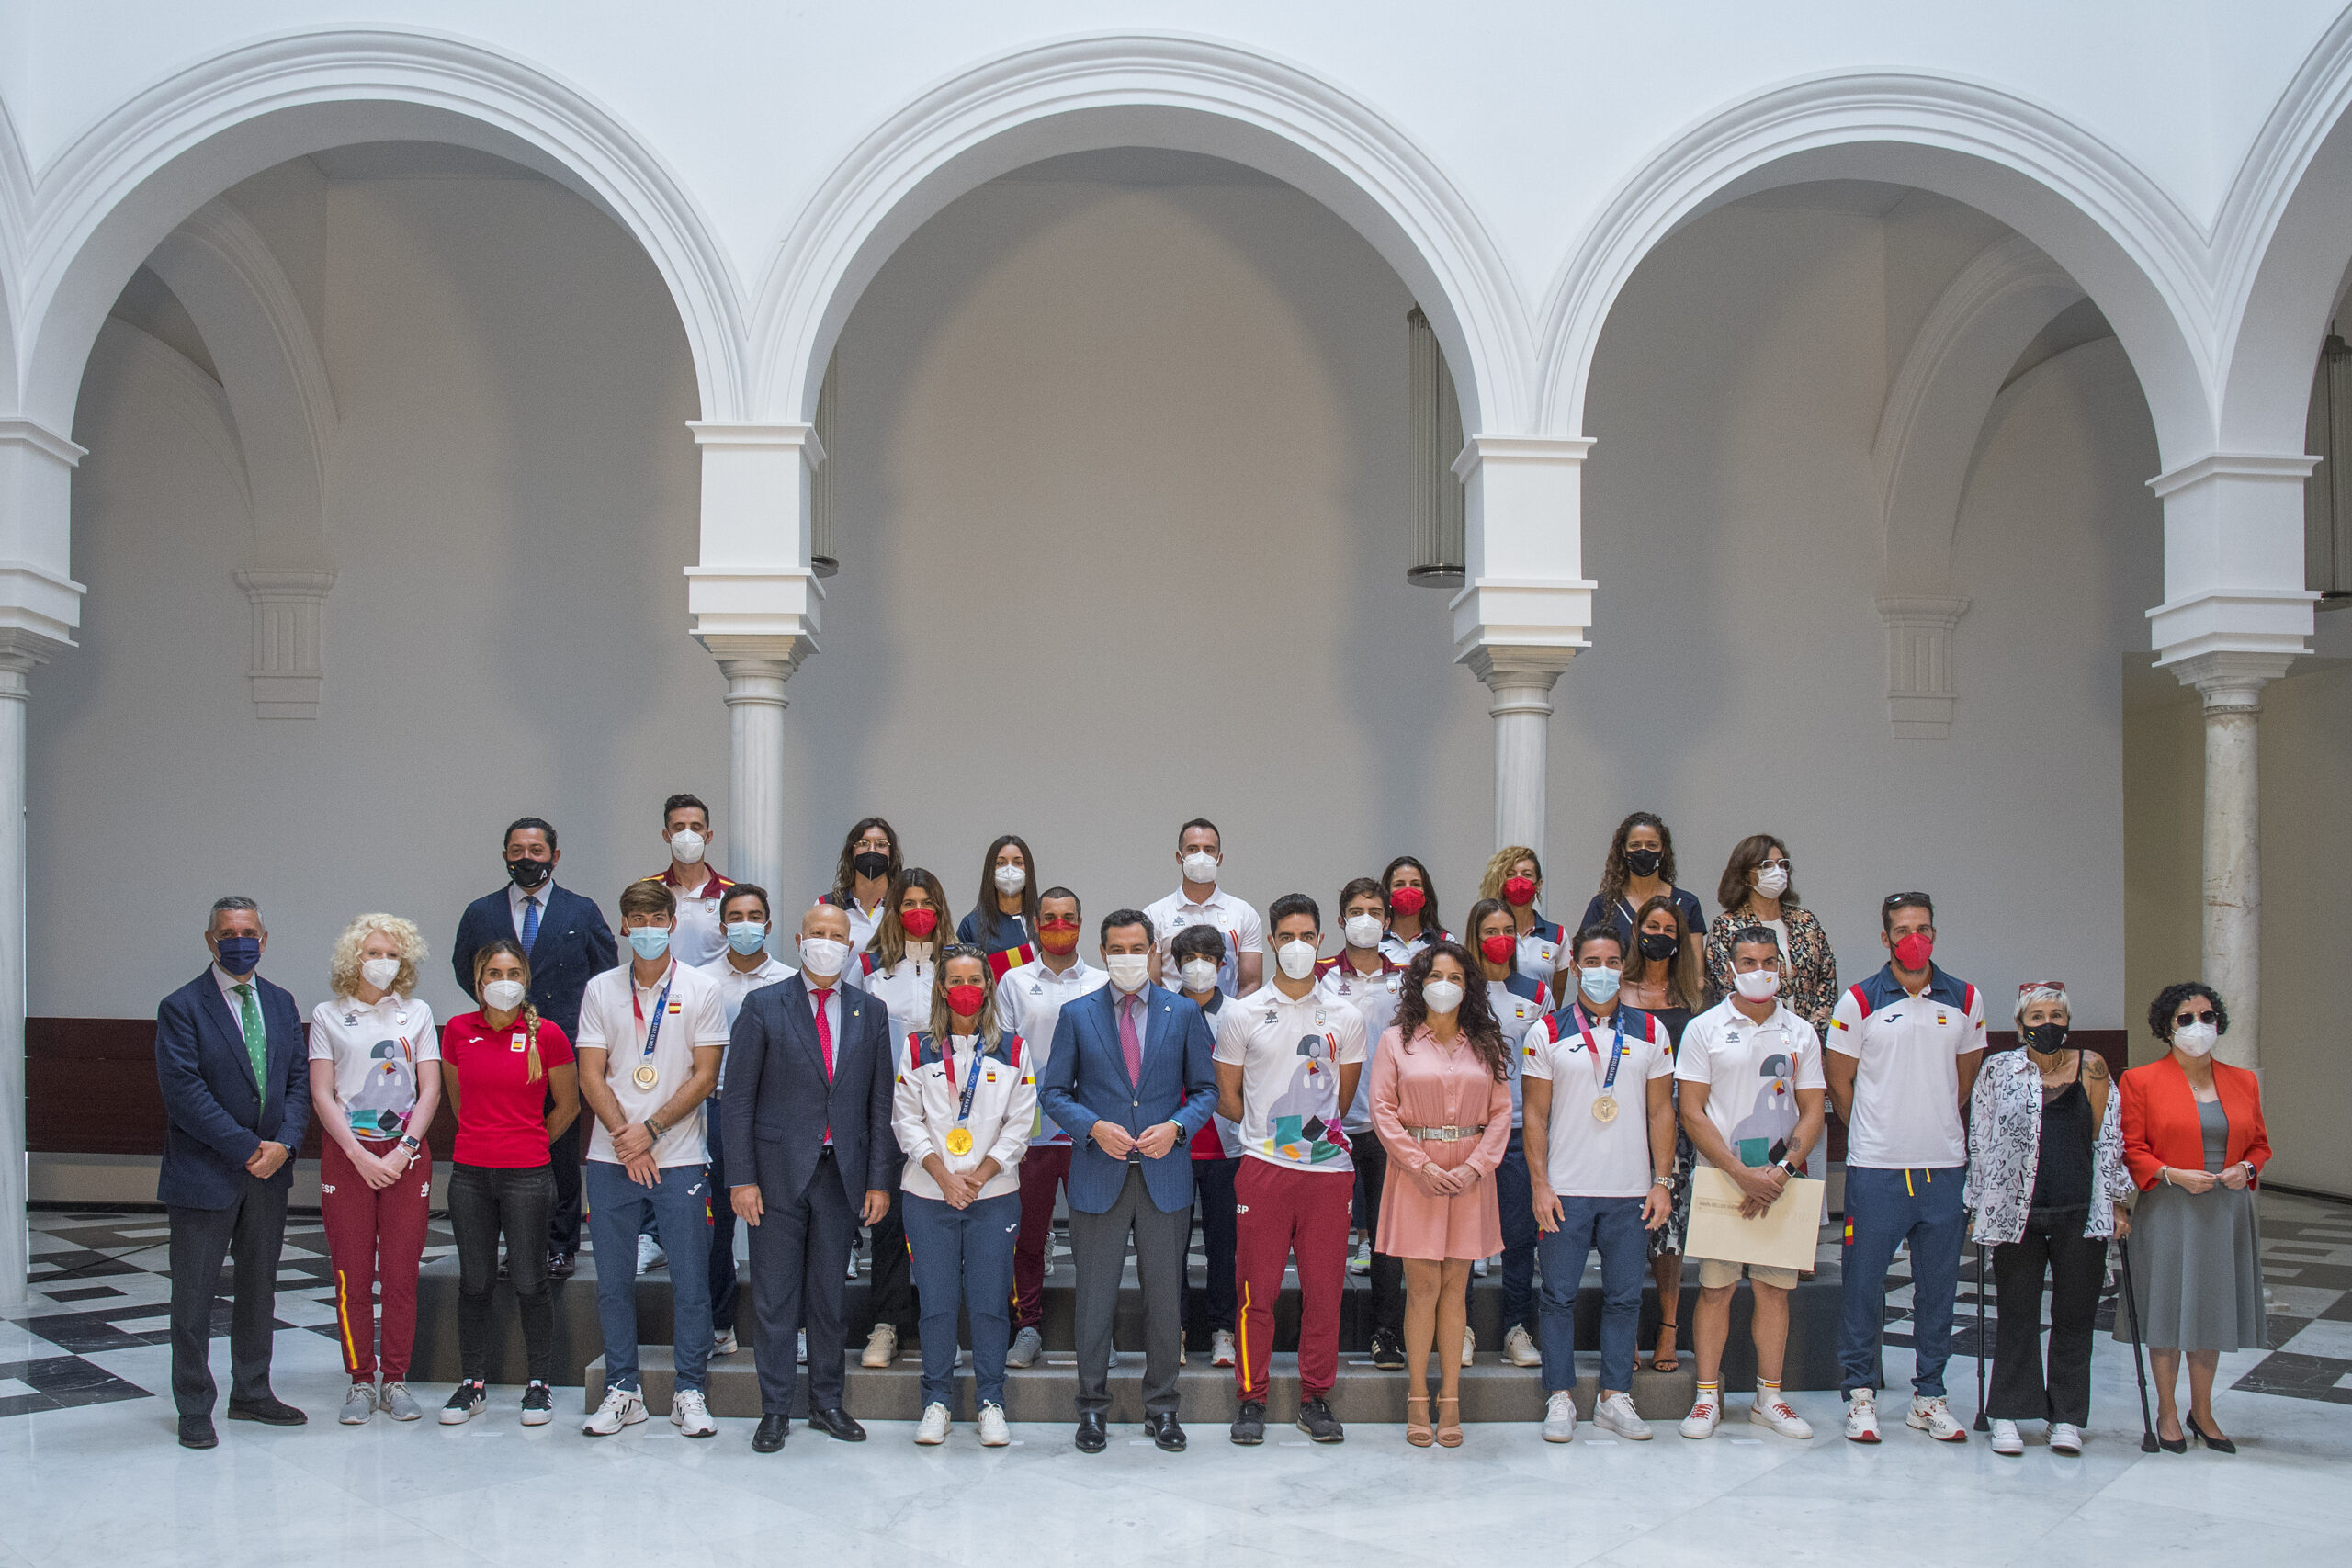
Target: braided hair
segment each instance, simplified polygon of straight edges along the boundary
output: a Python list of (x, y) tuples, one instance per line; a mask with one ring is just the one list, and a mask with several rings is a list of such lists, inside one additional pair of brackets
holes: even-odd
[[(484, 983), (482, 976), (492, 959), (504, 955), (513, 958), (522, 966), (526, 997), (518, 1014), (526, 1040), (526, 1082), (537, 1083), (543, 1079), (544, 1070), (539, 1047), (540, 1016), (527, 996), (531, 975), (528, 957), (517, 942), (502, 936), (483, 945), (474, 956), (474, 993), (479, 1000)], [(486, 1014), (489, 1004), (482, 1003)]]

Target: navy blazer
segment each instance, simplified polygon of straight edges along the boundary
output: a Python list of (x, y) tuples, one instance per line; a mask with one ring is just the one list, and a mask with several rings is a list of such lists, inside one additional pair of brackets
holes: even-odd
[[(159, 1173), (158, 1201), (171, 1206), (220, 1210), (234, 1206), (249, 1179), (243, 1166), (265, 1140), (298, 1150), (306, 1133), (311, 1103), (303, 1021), (291, 994), (257, 976), (253, 976), (266, 1037), (267, 1081), (257, 1085), (241, 1023), (209, 965), (203, 973), (164, 1000), (157, 1013), (155, 1049), (159, 1084), (166, 1113), (165, 1146)], [(294, 1160), (290, 1155), (269, 1181), (281, 1189), (289, 1185)]]
[(1196, 1004), (1156, 984), (1142, 990), (1144, 1019), (1141, 1083), (1129, 1079), (1113, 1004), (1115, 989), (1107, 985), (1065, 1005), (1059, 1016), (1046, 1071), (1037, 1086), (1040, 1105), (1046, 1118), (1073, 1134), (1073, 1154), (1068, 1181), (1069, 1205), (1080, 1212), (1105, 1213), (1116, 1200), (1131, 1161), (1113, 1158), (1094, 1143), (1090, 1131), (1096, 1121), (1109, 1121), (1134, 1136), (1154, 1124), (1174, 1121), (1183, 1129), (1174, 1147), (1164, 1157), (1140, 1161), (1153, 1205), (1164, 1213), (1189, 1208), (1193, 1199), (1189, 1141), (1209, 1120), (1217, 1098), (1212, 1054), (1214, 1039), (1206, 1019)]
[[(577, 1041), (579, 1014), (585, 986), (594, 975), (618, 965), (618, 949), (599, 907), (591, 899), (556, 885), (547, 896), (537, 939), (529, 952), (531, 976), (529, 1000), (542, 1017), (558, 1025), (571, 1040)], [(461, 993), (475, 1000), (473, 964), (479, 949), (500, 938), (517, 940), (508, 893), (503, 888), (471, 902), (463, 913), (452, 949), (452, 966)]]
[(845, 982), (839, 986), (840, 1029), (833, 1042), (833, 1075), (827, 1082), (808, 987), (799, 975), (747, 994), (730, 1035), (720, 1106), (728, 1187), (757, 1185), (794, 1197), (806, 1190), (815, 1172), (830, 1127), (840, 1179), (854, 1213), (867, 1192), (898, 1187), (902, 1161), (891, 1126), (894, 1066), (888, 1010), (877, 998)]

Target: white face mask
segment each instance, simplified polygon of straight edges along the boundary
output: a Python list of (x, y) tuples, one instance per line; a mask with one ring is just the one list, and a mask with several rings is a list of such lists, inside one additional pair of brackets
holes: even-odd
[(1464, 988), (1459, 983), (1446, 979), (1435, 979), (1425, 983), (1422, 993), (1425, 1008), (1428, 1013), (1438, 1016), (1451, 1015), (1457, 1010), (1464, 998)]
[(522, 982), (508, 979), (491, 981), (483, 987), (482, 999), (487, 1006), (497, 1010), (514, 1011), (520, 1009), (526, 998), (526, 990)]
[(1028, 874), (1023, 865), (1008, 863), (999, 865), (992, 871), (994, 886), (1000, 894), (1009, 897), (1020, 893), (1026, 884)]
[(1787, 888), (1790, 879), (1788, 870), (1780, 866), (1769, 866), (1758, 870), (1755, 874), (1754, 885), (1758, 893), (1766, 897), (1778, 898)]
[(1344, 923), (1343, 933), (1349, 945), (1358, 949), (1370, 949), (1377, 947), (1385, 927), (1379, 917), (1368, 914), (1360, 914), (1347, 919)]
[(833, 978), (840, 975), (850, 955), (849, 944), (830, 938), (804, 936), (798, 941), (805, 971), (820, 979)]
[(1216, 987), (1221, 970), (1220, 964), (1200, 957), (1186, 961), (1181, 967), (1181, 975), (1186, 989), (1199, 993), (1205, 993)]
[(1779, 993), (1781, 977), (1777, 970), (1760, 969), (1735, 974), (1735, 986), (1742, 997), (1751, 1001), (1760, 1002), (1771, 998)]
[(367, 984), (379, 990), (389, 990), (399, 973), (401, 962), (396, 958), (373, 958), (364, 961), (360, 967), (361, 976)]
[(1306, 978), (1312, 972), (1317, 958), (1316, 944), (1304, 940), (1295, 940), (1281, 945), (1276, 954), (1279, 968), (1284, 976), (1295, 981)]
[(1148, 979), (1148, 959), (1147, 955), (1122, 953), (1108, 955), (1105, 960), (1105, 966), (1114, 986), (1122, 992), (1131, 993), (1142, 988)]
[(1216, 879), (1220, 863), (1218, 857), (1205, 851), (1194, 851), (1185, 855), (1181, 865), (1186, 879), (1197, 885), (1213, 885)]
[(673, 834), (669, 841), (673, 859), (680, 863), (694, 864), (701, 862), (707, 850), (707, 840), (700, 834), (689, 829), (680, 829)]
[(2172, 1043), (2176, 1048), (2189, 1055), (2201, 1058), (2211, 1054), (2218, 1044), (2219, 1033), (2216, 1025), (2199, 1022), (2177, 1027)]

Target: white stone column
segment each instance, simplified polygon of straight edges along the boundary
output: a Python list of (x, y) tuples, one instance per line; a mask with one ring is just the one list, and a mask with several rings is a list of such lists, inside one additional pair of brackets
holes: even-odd
[(703, 639), (726, 677), (730, 739), (730, 847), (726, 857), (733, 877), (768, 889), (772, 902), (785, 897), (783, 855), (786, 682), (808, 647), (805, 639), (711, 637)]
[(1549, 695), (1573, 650), (1505, 646), (1476, 648), (1466, 662), (1492, 694), (1488, 712), (1494, 722), (1495, 761), (1495, 834), (1497, 846), (1522, 844), (1535, 851), (1540, 863), (1544, 858), (1548, 802), (1548, 729), (1554, 708)]
[(2223, 996), (2233, 1025), (2216, 1053), (2224, 1060), (2252, 1069), (2259, 1066), (2259, 943), (2260, 931), (2258, 723), (2262, 688), (2285, 673), (2289, 660), (2273, 654), (2214, 652), (2190, 658), (2171, 666), (2185, 684), (2194, 685), (2202, 695), (2205, 732), (2202, 856), (2202, 978)]

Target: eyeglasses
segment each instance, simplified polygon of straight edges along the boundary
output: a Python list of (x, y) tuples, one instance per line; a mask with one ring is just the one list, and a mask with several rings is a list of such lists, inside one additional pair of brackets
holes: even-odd
[(1792, 862), (1785, 857), (1763, 860), (1758, 864), (1758, 869), (1779, 869), (1784, 871), (1792, 870)]
[(1900, 907), (1917, 907), (1925, 908), (1932, 908), (1930, 897), (1923, 892), (1915, 890), (1888, 895), (1883, 901), (1883, 909), (1891, 909)]
[(2208, 1010), (2195, 1012), (2184, 1011), (2177, 1015), (2174, 1021), (2177, 1027), (2200, 1023), (2218, 1023), (2218, 1016), (2215, 1011)]

